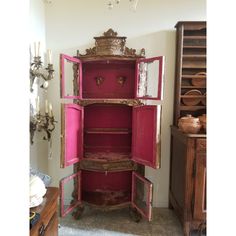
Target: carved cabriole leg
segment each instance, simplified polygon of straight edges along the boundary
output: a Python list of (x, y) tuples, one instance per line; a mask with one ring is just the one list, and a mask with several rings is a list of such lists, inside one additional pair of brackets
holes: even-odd
[(73, 212), (72, 215), (74, 218), (74, 219), (79, 220), (81, 217), (84, 210), (84, 206), (82, 205), (81, 205), (77, 207), (76, 208)]
[(135, 208), (131, 207), (130, 206), (129, 211), (131, 219), (137, 223), (140, 222), (141, 218), (142, 220), (142, 216)]

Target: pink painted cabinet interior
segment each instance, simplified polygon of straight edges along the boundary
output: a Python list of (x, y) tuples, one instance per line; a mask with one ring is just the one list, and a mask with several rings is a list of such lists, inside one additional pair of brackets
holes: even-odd
[[(125, 207), (129, 207), (145, 218), (151, 221), (152, 189), (152, 183), (144, 177), (144, 166), (148, 166), (156, 169), (160, 167), (160, 141), (161, 105), (144, 105), (141, 100), (161, 100), (163, 84), (163, 57), (156, 57), (148, 59), (140, 56), (132, 57), (101, 56), (73, 57), (61, 54), (60, 58), (61, 64), (61, 97), (70, 102), (61, 105), (61, 168), (74, 165), (74, 173), (60, 181), (61, 195), (61, 217), (73, 211), (78, 218), (85, 204), (103, 209), (113, 209)], [(68, 203), (66, 195), (68, 188), (72, 194), (73, 200)]]

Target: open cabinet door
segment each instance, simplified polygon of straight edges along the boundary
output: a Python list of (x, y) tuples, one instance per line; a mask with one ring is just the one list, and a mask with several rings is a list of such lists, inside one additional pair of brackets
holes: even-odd
[(164, 58), (165, 57), (161, 56), (159, 57), (140, 59), (138, 59), (136, 63), (136, 81), (135, 92), (136, 96), (134, 96), (138, 99), (157, 100), (162, 100), (163, 92), (163, 88), (164, 66)]
[(132, 173), (132, 199), (131, 201), (132, 207), (136, 208), (138, 212), (144, 216), (148, 221), (151, 221), (152, 217), (152, 201), (153, 189), (153, 185), (149, 180), (135, 172), (134, 170)]
[(71, 57), (67, 55), (61, 54), (60, 55), (60, 65), (61, 91), (61, 98), (81, 99), (82, 97), (82, 61), (77, 58)]
[(154, 168), (159, 168), (160, 162), (160, 135), (161, 113), (161, 105), (153, 106), (155, 105), (149, 105), (145, 106), (141, 106), (133, 107), (132, 131), (132, 160), (138, 163)]
[[(78, 172), (62, 179), (60, 182), (60, 214), (62, 218), (72, 211), (79, 205), (81, 204), (81, 171), (78, 171)], [(70, 198), (73, 196), (73, 199)]]
[(83, 132), (84, 112), (83, 107), (80, 106), (76, 104), (62, 104), (61, 107), (61, 168), (65, 168), (66, 167), (74, 164), (80, 161), (83, 156)]

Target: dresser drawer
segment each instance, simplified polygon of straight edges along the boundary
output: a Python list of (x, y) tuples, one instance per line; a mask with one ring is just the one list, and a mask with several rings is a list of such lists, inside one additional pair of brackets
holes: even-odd
[(197, 139), (196, 142), (196, 151), (199, 152), (206, 152), (206, 139)]
[[(43, 203), (38, 206), (39, 207), (31, 208), (31, 211), (34, 211), (40, 214), (40, 218), (38, 222), (34, 225), (30, 231), (30, 236), (39, 236), (46, 235), (44, 234), (48, 231), (47, 228), (50, 229), (52, 228), (55, 229), (57, 228), (55, 227), (50, 226), (50, 224), (56, 225), (55, 221), (56, 223), (55, 217), (57, 217), (57, 201), (58, 195), (59, 193), (58, 188), (50, 187), (52, 188), (48, 188), (46, 195), (45, 195)], [(55, 234), (51, 234), (52, 236), (57, 235), (55, 231)]]

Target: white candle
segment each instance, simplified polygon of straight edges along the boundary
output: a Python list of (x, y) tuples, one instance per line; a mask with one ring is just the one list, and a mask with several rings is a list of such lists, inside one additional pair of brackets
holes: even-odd
[(52, 109), (52, 105), (53, 104), (49, 103), (49, 116), (52, 117), (53, 116)]
[(36, 56), (40, 56), (40, 42), (38, 42), (38, 55)]
[(36, 42), (34, 42), (34, 57), (37, 57), (36, 48)]
[(48, 64), (52, 64), (52, 52), (49, 48), (48, 51)]
[(48, 100), (45, 100), (45, 113), (48, 113)]
[(39, 95), (36, 100), (36, 111), (38, 115), (40, 112), (40, 104)]

